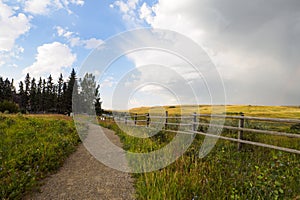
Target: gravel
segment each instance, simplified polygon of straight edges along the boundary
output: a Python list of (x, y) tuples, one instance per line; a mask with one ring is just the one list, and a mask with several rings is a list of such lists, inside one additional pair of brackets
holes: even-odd
[[(133, 179), (130, 174), (118, 171), (110, 168), (104, 165), (93, 157), (81, 143), (77, 149), (65, 162), (62, 168), (57, 173), (50, 176), (43, 181), (40, 191), (33, 192), (24, 197), (25, 200), (34, 199), (98, 199), (96, 200), (103, 199), (116, 200), (127, 199), (125, 200), (135, 199), (134, 194)], [(114, 143), (119, 146), (121, 146), (119, 138), (115, 135), (113, 131), (107, 129), (103, 129), (107, 137)]]

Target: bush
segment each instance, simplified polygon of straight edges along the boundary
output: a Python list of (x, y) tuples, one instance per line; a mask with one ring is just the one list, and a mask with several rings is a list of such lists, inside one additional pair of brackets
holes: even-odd
[(18, 105), (13, 102), (12, 102), (5, 100), (2, 102), (0, 102), (0, 112), (7, 113), (16, 113), (20, 110), (19, 109)]
[(300, 123), (299, 123), (292, 125), (290, 128), (290, 130), (294, 133), (300, 133)]

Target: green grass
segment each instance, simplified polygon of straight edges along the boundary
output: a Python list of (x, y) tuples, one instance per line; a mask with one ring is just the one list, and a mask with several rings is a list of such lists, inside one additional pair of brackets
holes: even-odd
[(0, 199), (19, 199), (27, 192), (38, 187), (39, 185), (39, 181), (57, 170), (63, 163), (66, 157), (74, 151), (76, 146), (79, 142), (79, 138), (77, 134), (73, 123), (70, 119), (63, 116), (55, 115), (25, 116), (27, 115), (6, 115), (0, 114), (0, 135), (1, 139), (0, 144)]
[[(233, 142), (223, 140), (219, 140), (211, 152), (205, 157), (201, 159), (198, 156), (200, 147), (205, 137), (198, 135), (186, 153), (172, 164), (160, 170), (148, 173), (134, 174), (137, 199), (250, 199), (300, 199), (300, 155), (249, 145), (243, 145), (242, 151), (237, 151), (237, 144)], [(148, 152), (160, 148), (170, 142), (175, 134), (162, 131), (155, 136), (143, 139), (133, 137), (121, 131), (116, 124), (112, 122), (100, 122), (101, 125), (115, 130), (124, 144), (124, 148), (128, 151), (135, 152)], [(295, 107), (275, 107), (235, 106), (230, 106), (226, 111), (230, 114), (242, 112), (249, 116), (281, 117), (286, 118), (299, 118), (299, 108)], [(245, 140), (254, 141), (292, 148), (300, 150), (300, 139), (280, 136), (274, 136), (244, 132)], [(291, 128), (292, 124), (277, 124), (265, 122), (254, 122), (245, 122), (246, 127), (280, 131), (293, 132)], [(236, 131), (224, 131), (221, 135), (236, 137)], [(227, 120), (224, 124), (231, 125), (236, 124), (237, 120)], [(172, 107), (171, 115), (178, 115), (177, 107)], [(139, 113), (146, 113), (148, 108), (134, 109)], [(294, 133), (299, 134), (299, 128)], [(187, 106), (190, 112), (192, 107)], [(209, 108), (203, 105), (202, 109)]]

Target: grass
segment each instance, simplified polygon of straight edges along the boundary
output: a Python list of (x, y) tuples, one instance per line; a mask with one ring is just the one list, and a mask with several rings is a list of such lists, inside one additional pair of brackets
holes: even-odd
[[(226, 109), (225, 113), (221, 114), (236, 115), (241, 112), (248, 116), (266, 117), (287, 118), (293, 118), (300, 119), (300, 107), (292, 106), (262, 106), (242, 105), (226, 105), (224, 108)], [(206, 114), (212, 112), (212, 106), (208, 105), (201, 105), (197, 106), (191, 105), (185, 105), (181, 106), (174, 106), (152, 107), (146, 107), (134, 108), (129, 111), (135, 113), (142, 114), (147, 113), (151, 110), (161, 109), (168, 111), (170, 115), (189, 115), (194, 112)], [(223, 111), (223, 106), (214, 106), (214, 109), (218, 110), (219, 107)]]
[(38, 187), (39, 181), (57, 170), (63, 163), (66, 157), (74, 151), (76, 146), (79, 142), (79, 138), (76, 132), (73, 122), (70, 118), (60, 115), (8, 115), (0, 114), (0, 138), (1, 136), (0, 147), (0, 199), (19, 199), (27, 192)]
[[(157, 171), (148, 173), (134, 174), (137, 199), (300, 199), (300, 155), (293, 154), (244, 144), (242, 151), (237, 151), (236, 143), (223, 140), (219, 140), (210, 154), (201, 160), (198, 156), (199, 150), (203, 141), (204, 137), (198, 135), (191, 146), (182, 156), (169, 166)], [(25, 193), (37, 188), (41, 179), (54, 172), (60, 167), (67, 156), (72, 153), (79, 142), (79, 138), (76, 132), (73, 121), (68, 117), (60, 115), (8, 115), (0, 114), (0, 199), (20, 199)], [(148, 152), (158, 149), (167, 144), (173, 139), (174, 133), (161, 131), (154, 136), (144, 139), (133, 137), (123, 132), (112, 122), (101, 122), (101, 125), (108, 127), (116, 131), (123, 143), (126, 150), (133, 152)], [(270, 106), (250, 106), (246, 105), (236, 106), (226, 106), (226, 114), (233, 115), (243, 112), (247, 116), (291, 118), (300, 119), (300, 107)], [(291, 148), (300, 149), (300, 140), (284, 137), (245, 133), (246, 139), (278, 145)], [(194, 112), (211, 113), (211, 106), (188, 106), (166, 106), (162, 109), (168, 110), (170, 115), (190, 114)], [(290, 125), (284, 124), (278, 125), (270, 123), (254, 122), (245, 122), (248, 127), (263, 129), (285, 131), (299, 134), (299, 127), (292, 129)], [(131, 112), (142, 114), (147, 113), (150, 108), (131, 109)], [(235, 137), (237, 133), (228, 131), (222, 134)], [(237, 121), (226, 121), (228, 125)]]
[[(202, 159), (198, 157), (199, 151), (204, 138), (203, 136), (197, 135), (193, 143), (185, 153), (172, 164), (158, 171), (138, 174), (134, 174), (137, 199), (300, 199), (300, 155), (249, 145), (243, 145), (242, 151), (237, 151), (237, 144), (233, 142), (222, 140), (218, 140), (217, 144), (209, 154)], [(149, 152), (158, 149), (167, 144), (173, 139), (174, 133), (162, 131), (156, 135), (149, 138), (144, 139), (133, 137), (128, 134), (121, 131), (113, 121), (107, 122), (101, 121), (101, 125), (115, 130), (124, 144), (124, 148), (128, 151), (135, 152)], [(300, 119), (300, 108), (279, 106), (274, 107), (268, 106), (228, 106), (226, 109), (227, 114), (233, 115), (242, 112), (247, 116), (290, 118)], [(300, 140), (297, 138), (289, 138), (281, 136), (274, 136), (259, 134), (252, 134), (245, 132), (244, 135), (247, 140), (255, 141), (293, 148), (300, 149)], [(291, 125), (262, 122), (246, 122), (247, 127), (272, 130), (291, 132)], [(168, 110), (170, 115), (189, 114), (195, 109), (195, 106), (175, 106), (170, 107), (166, 106), (165, 109)], [(139, 108), (131, 110), (131, 112), (141, 114), (149, 112), (149, 108)], [(208, 106), (200, 106), (201, 113), (210, 113), (210, 107)], [(221, 134), (223, 135), (236, 137), (236, 132), (232, 131), (225, 131)], [(226, 121), (225, 124), (236, 124), (238, 121)], [(293, 133), (300, 134), (299, 128)], [(178, 112), (185, 109), (185, 112)]]

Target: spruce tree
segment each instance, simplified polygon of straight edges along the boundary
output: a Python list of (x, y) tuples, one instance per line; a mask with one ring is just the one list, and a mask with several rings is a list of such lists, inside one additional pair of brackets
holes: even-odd
[(102, 114), (102, 102), (99, 100), (101, 100), (100, 95), (100, 85), (97, 85), (97, 87), (95, 91), (95, 111), (97, 116), (103, 115)]
[(63, 113), (63, 87), (64, 85), (63, 76), (61, 73), (58, 81), (57, 90), (57, 112), (59, 113)]
[(72, 111), (72, 98), (73, 94), (78, 94), (78, 85), (76, 77), (76, 73), (74, 69), (73, 68), (69, 78), (67, 91), (66, 98), (66, 106), (67, 112), (70, 116), (70, 114)]
[(52, 74), (50, 74), (47, 81), (46, 94), (46, 100), (45, 105), (46, 103), (46, 111), (49, 112), (53, 112), (54, 106), (54, 98), (53, 89), (54, 85), (52, 81), (53, 81), (53, 79), (51, 75)]
[(62, 102), (62, 106), (61, 110), (62, 108), (62, 113), (66, 114), (67, 112), (68, 114), (68, 98), (67, 96), (68, 94), (67, 90), (68, 90), (67, 84), (65, 81), (63, 84), (62, 93), (61, 104)]
[(42, 83), (42, 79), (40, 76), (39, 81), (37, 85), (37, 92), (36, 96), (37, 102), (37, 112), (41, 112), (42, 110), (42, 97), (43, 99), (42, 94), (42, 88), (43, 90), (42, 86), (43, 82)]
[(22, 113), (26, 112), (26, 104), (27, 106), (26, 99), (26, 95), (24, 89), (24, 85), (22, 81), (20, 81), (19, 85), (19, 89), (18, 102), (17, 102), (19, 105), (20, 109)]
[(47, 99), (47, 88), (45, 79), (43, 79), (42, 86), (41, 105), (41, 110), (42, 112), (46, 112), (47, 106), (46, 107)]
[(37, 92), (37, 88), (35, 80), (35, 78), (32, 78), (30, 92), (29, 98), (30, 106), (30, 111), (34, 113), (38, 112), (37, 111), (38, 105)]
[(0, 77), (0, 102), (4, 101), (4, 82), (2, 77)]
[(24, 83), (25, 83), (25, 89), (24, 93), (25, 92), (24, 98), (25, 106), (26, 104), (25, 109), (26, 111), (30, 110), (29, 98), (30, 92), (30, 81), (31, 83), (30, 78), (31, 80), (29, 73), (26, 74), (28, 75), (26, 75)]

